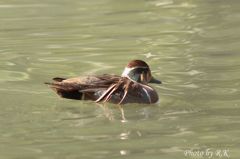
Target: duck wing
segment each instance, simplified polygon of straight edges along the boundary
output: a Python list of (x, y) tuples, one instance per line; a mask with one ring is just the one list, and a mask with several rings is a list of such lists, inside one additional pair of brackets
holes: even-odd
[(53, 78), (53, 82), (46, 82), (45, 84), (49, 85), (59, 96), (65, 98), (81, 100), (82, 99), (88, 99), (95, 100), (99, 97), (97, 95), (96, 97), (96, 92), (103, 92), (110, 86), (115, 82), (119, 80), (120, 76), (115, 75), (103, 74), (105, 75), (91, 76), (87, 76), (72, 78), (67, 79), (63, 78), (58, 78), (60, 77)]

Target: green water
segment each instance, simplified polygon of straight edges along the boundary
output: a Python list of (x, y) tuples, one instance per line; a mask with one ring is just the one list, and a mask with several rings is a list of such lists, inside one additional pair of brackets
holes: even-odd
[[(240, 65), (240, 1), (236, 0), (175, 0), (91, 0), (87, 1), (65, 0), (0, 0), (0, 159), (97, 159), (115, 159), (119, 158), (140, 159), (174, 159), (195, 158), (196, 154), (190, 155), (189, 151), (196, 152), (214, 151), (212, 158), (236, 159), (240, 157)], [(80, 75), (110, 73), (120, 74), (127, 63), (133, 59), (142, 59), (150, 64), (154, 76), (162, 81), (163, 85), (151, 85), (159, 92), (160, 102), (153, 105), (125, 105), (122, 113), (118, 106), (110, 104), (104, 105), (99, 105), (89, 101), (76, 101), (60, 99), (47, 87), (42, 83), (56, 76), (71, 77)], [(205, 155), (196, 157), (203, 159), (210, 157)], [(221, 150), (222, 157), (214, 153)]]

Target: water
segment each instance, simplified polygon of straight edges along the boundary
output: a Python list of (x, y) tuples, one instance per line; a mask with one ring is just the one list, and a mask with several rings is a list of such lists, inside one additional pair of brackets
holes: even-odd
[[(234, 0), (229, 1), (219, 0), (197, 1), (183, 0), (133, 0), (129, 1), (99, 0), (85, 1), (63, 0), (44, 0), (40, 1), (28, 0), (1, 0), (0, 5), (0, 128), (0, 158), (7, 159), (37, 159), (114, 158), (129, 158), (133, 159), (150, 158), (200, 158), (204, 159), (210, 157), (206, 152), (215, 152), (211, 158), (239, 158), (240, 135), (240, 52), (240, 15), (239, 11), (240, 1)], [(142, 59), (149, 63), (153, 71), (154, 76), (163, 81), (162, 85), (152, 85), (159, 92), (160, 102), (151, 106), (134, 104), (124, 106), (122, 111), (118, 106), (110, 104), (104, 105), (99, 105), (89, 101), (76, 101), (61, 99), (42, 83), (56, 76), (71, 77), (80, 75), (108, 73), (121, 74), (124, 67), (130, 59)], [(197, 156), (202, 151), (203, 155)]]

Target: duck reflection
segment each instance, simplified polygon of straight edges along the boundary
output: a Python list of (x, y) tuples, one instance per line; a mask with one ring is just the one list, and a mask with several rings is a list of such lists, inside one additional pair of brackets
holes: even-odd
[[(97, 104), (102, 110), (103, 113), (105, 117), (111, 121), (115, 120), (116, 118), (113, 109), (111, 108), (106, 104)], [(123, 123), (127, 122), (127, 119), (126, 119), (123, 107), (121, 105), (117, 105), (117, 107), (119, 111), (120, 117), (120, 121)]]
[(69, 120), (76, 121), (72, 124), (80, 123), (76, 125), (84, 125), (88, 123), (97, 122), (104, 122), (106, 119), (110, 121), (117, 121), (122, 123), (126, 123), (130, 120), (148, 120), (149, 118), (153, 118), (154, 116), (158, 114), (158, 107), (152, 106), (143, 105), (135, 104), (131, 104), (131, 106), (121, 105), (117, 105), (109, 103), (94, 103), (94, 104), (90, 106), (88, 105), (92, 103), (90, 102), (84, 102), (82, 106), (80, 108), (78, 102), (70, 101), (63, 100), (61, 101), (56, 101), (54, 108), (56, 110), (61, 113), (61, 117), (62, 116), (60, 120)]
[(96, 104), (98, 105), (100, 110), (101, 110), (101, 113), (98, 111), (101, 115), (105, 117), (109, 120), (111, 121), (118, 120), (123, 123), (125, 123), (132, 119), (135, 120), (146, 120), (150, 118), (151, 118), (157, 114), (156, 111), (158, 111), (156, 107), (151, 107), (144, 105), (133, 105), (130, 107), (126, 107), (122, 105), (115, 105), (107, 103), (103, 103), (105, 104)]

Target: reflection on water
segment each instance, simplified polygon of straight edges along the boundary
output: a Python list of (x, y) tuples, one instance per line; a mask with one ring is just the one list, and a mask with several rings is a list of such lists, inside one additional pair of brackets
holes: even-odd
[[(82, 1), (47, 0), (38, 2), (32, 0), (24, 1), (13, 1), (1, 0), (0, 5), (0, 92), (1, 96), (0, 105), (1, 110), (0, 115), (0, 158), (75, 158), (118, 158), (122, 157), (135, 158), (187, 158), (183, 153), (188, 150), (229, 149), (230, 158), (239, 158), (239, 100), (240, 80), (239, 73), (240, 69), (239, 20), (239, 8), (240, 2), (236, 0), (231, 1), (215, 0), (206, 1), (172, 0), (145, 0), (122, 1), (104, 0)], [(131, 59), (143, 59), (149, 63), (155, 77), (162, 80), (163, 84), (158, 86), (153, 84), (160, 96), (160, 102), (151, 106), (145, 105), (130, 104), (122, 107), (110, 104), (97, 104), (87, 101), (82, 102), (60, 99), (42, 83), (55, 76), (70, 77), (79, 75), (108, 73), (121, 74), (125, 66)]]

